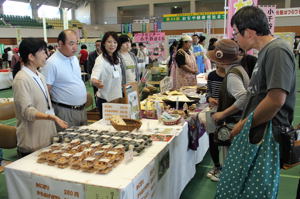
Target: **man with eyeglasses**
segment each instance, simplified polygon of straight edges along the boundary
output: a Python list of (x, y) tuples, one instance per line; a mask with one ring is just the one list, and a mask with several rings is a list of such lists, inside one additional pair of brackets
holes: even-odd
[[(246, 104), (243, 111), (242, 118), (235, 126), (231, 132), (231, 138), (240, 133), (245, 124), (245, 130), (249, 129), (249, 132), (245, 132), (234, 140), (227, 159), (229, 163), (225, 164), (217, 189), (216, 198), (245, 198), (251, 196), (255, 198), (276, 198), (278, 193), (279, 179), (279, 146), (272, 141), (280, 142), (280, 134), (283, 128), (291, 127), (293, 119), (295, 102), (295, 78), (296, 80), (294, 54), (289, 44), (282, 40), (276, 38), (271, 34), (267, 17), (260, 8), (252, 6), (247, 6), (238, 10), (232, 18), (231, 23), (234, 38), (242, 49), (247, 50), (255, 49), (259, 51), (257, 62), (253, 70), (250, 82), (247, 91)], [(272, 123), (272, 133), (271, 140), (267, 128), (270, 120)], [(242, 153), (237, 154), (234, 147), (239, 146), (240, 143), (246, 145), (238, 151)], [(253, 111), (254, 114), (250, 128), (247, 119)], [(234, 168), (237, 164), (243, 169)], [(241, 157), (242, 161), (233, 162)], [(231, 184), (235, 179), (235, 185)], [(224, 188), (225, 184), (226, 190)]]
[[(47, 85), (50, 93), (55, 114), (59, 117), (67, 122), (71, 126), (79, 126), (87, 124), (87, 116), (86, 112), (84, 108), (87, 98), (87, 94), (85, 85), (81, 77), (81, 71), (78, 59), (75, 55), (78, 49), (78, 40), (76, 32), (72, 30), (68, 29), (61, 32), (58, 37), (58, 49), (47, 61), (45, 67), (43, 67), (43, 73), (46, 78)], [(57, 126), (58, 131), (63, 130)]]
[(273, 126), (273, 134), (276, 140), (279, 141), (279, 127), (289, 127), (292, 125), (295, 102), (295, 61), (292, 49), (286, 42), (281, 39), (273, 37), (270, 31), (268, 21), (266, 16), (262, 10), (256, 7), (250, 6), (242, 8), (232, 17), (231, 24), (234, 31), (233, 35), (240, 47), (247, 51), (251, 49), (255, 49), (259, 51), (257, 63), (253, 71), (250, 83), (248, 89), (248, 102), (244, 110), (243, 117), (244, 119), (239, 122), (232, 131), (232, 136), (234, 136), (240, 132), (249, 114), (254, 111), (254, 116), (252, 126), (251, 127), (257, 129), (250, 134), (252, 142), (258, 142), (263, 136), (263, 127), (268, 121), (272, 120)]

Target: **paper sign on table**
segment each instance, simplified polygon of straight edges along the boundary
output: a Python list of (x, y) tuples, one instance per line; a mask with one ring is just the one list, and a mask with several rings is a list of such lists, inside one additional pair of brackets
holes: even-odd
[(120, 191), (117, 189), (109, 188), (105, 187), (101, 187), (90, 185), (86, 185), (86, 190), (85, 195), (86, 193), (86, 199), (119, 199), (120, 197)]
[(157, 170), (155, 166), (155, 161), (153, 160), (144, 170), (144, 171), (137, 176), (134, 180), (133, 184), (134, 186), (134, 198), (137, 199), (150, 199), (153, 197), (155, 190), (155, 189), (157, 182)]
[(75, 199), (85, 199), (84, 185), (83, 184), (71, 183), (64, 181), (57, 180), (50, 178), (49, 178), (42, 176), (33, 175), (32, 178), (32, 184), (33, 182), (32, 190), (32, 194), (33, 198), (31, 199), (46, 199), (50, 198)]
[(110, 119), (113, 115), (117, 115), (121, 117), (122, 118), (130, 118), (131, 114), (131, 108), (129, 104), (123, 104), (109, 103), (105, 103), (101, 106), (103, 106), (103, 118), (106, 124), (110, 124)]

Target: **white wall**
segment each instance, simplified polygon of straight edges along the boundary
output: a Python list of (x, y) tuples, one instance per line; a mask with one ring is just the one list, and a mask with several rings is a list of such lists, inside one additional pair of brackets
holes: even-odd
[(83, 23), (90, 24), (91, 24), (90, 5), (91, 4), (87, 4), (86, 8), (84, 5), (83, 5), (75, 10), (75, 18), (79, 21)]

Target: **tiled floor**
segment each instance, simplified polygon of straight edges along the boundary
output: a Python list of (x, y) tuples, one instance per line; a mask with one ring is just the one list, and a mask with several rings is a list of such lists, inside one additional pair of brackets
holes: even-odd
[[(201, 163), (197, 165), (197, 171), (194, 177), (186, 187), (182, 194), (180, 199), (213, 199), (214, 197), (216, 187), (216, 183), (207, 178), (206, 174), (212, 166), (211, 160), (209, 155), (206, 155), (204, 159)], [(280, 186), (279, 195), (278, 199), (295, 199), (296, 195), (297, 187), (300, 176), (300, 166), (291, 169), (286, 171), (281, 171)], [(295, 111), (294, 124), (300, 123), (300, 71), (297, 66), (297, 95)], [(0, 175), (0, 199), (8, 199), (5, 180), (3, 172)], [(17, 160), (16, 150), (4, 150), (4, 158), (11, 160)], [(12, 95), (11, 89), (0, 91), (0, 97), (11, 97)], [(5, 124), (12, 125), (16, 124), (14, 119), (13, 119), (4, 122)], [(92, 90), (88, 84), (87, 87), (90, 93)]]

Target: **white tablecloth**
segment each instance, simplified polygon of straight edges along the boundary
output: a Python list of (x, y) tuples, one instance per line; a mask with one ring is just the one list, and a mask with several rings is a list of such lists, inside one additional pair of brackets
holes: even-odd
[[(200, 146), (197, 151), (192, 151), (187, 149), (188, 143), (187, 124), (181, 126), (173, 126), (174, 128), (180, 129), (178, 135), (168, 143), (166, 142), (155, 142), (140, 155), (127, 164), (123, 163), (114, 168), (109, 174), (103, 175), (92, 173), (86, 173), (69, 169), (60, 169), (58, 168), (36, 163), (37, 156), (38, 152), (32, 154), (12, 163), (5, 168), (5, 174), (8, 191), (10, 199), (24, 199), (47, 198), (51, 194), (55, 196), (73, 198), (96, 198), (97, 194), (90, 190), (90, 187), (96, 187), (100, 195), (107, 191), (115, 192), (113, 198), (120, 199), (137, 199), (141, 198), (170, 199), (178, 199), (185, 186), (195, 174), (195, 164), (199, 163), (203, 158), (208, 148), (208, 137), (205, 133), (199, 140)], [(169, 167), (161, 178), (162, 179), (158, 179), (159, 165), (162, 158), (169, 152)], [(143, 120), (143, 129), (149, 130), (149, 128), (168, 128), (160, 124), (155, 120)], [(93, 127), (97, 127), (103, 129), (111, 127), (105, 127), (96, 123)], [(75, 191), (77, 195), (76, 197), (74, 195)], [(41, 198), (41, 193), (44, 194)]]
[(10, 72), (0, 72), (0, 89), (4, 89), (9, 88), (12, 86), (12, 73)]

